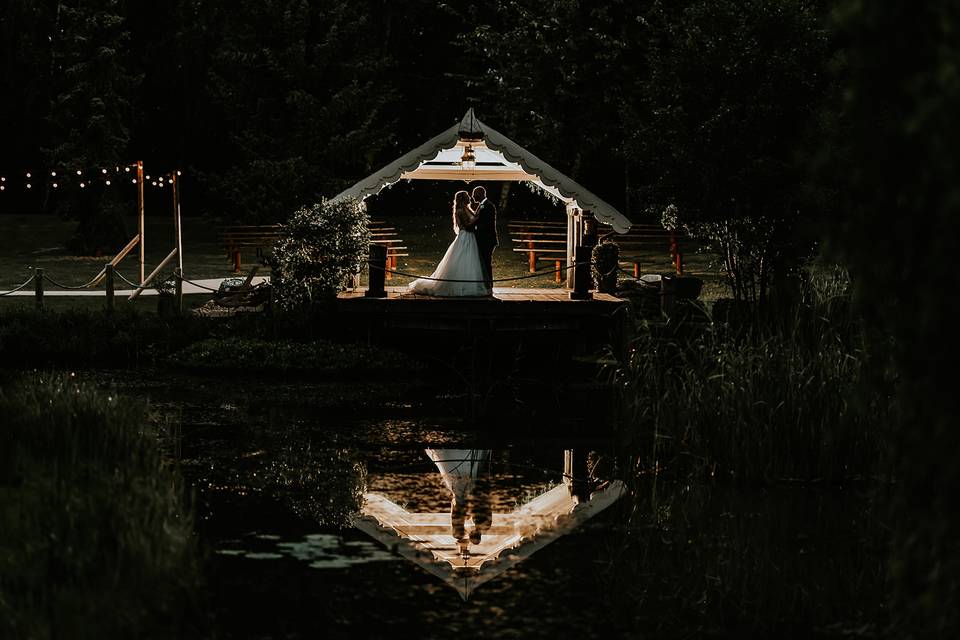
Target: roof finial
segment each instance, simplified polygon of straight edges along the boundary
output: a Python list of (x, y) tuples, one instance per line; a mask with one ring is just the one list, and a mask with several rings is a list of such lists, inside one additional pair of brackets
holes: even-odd
[(481, 122), (475, 116), (473, 107), (470, 107), (461, 120), (458, 130), (459, 139), (463, 141), (470, 141), (477, 142), (484, 140), (484, 135)]

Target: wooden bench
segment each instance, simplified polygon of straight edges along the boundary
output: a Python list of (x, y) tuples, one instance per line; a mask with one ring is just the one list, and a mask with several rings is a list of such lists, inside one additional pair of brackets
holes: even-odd
[(408, 247), (404, 246), (403, 240), (399, 236), (395, 227), (389, 225), (386, 221), (376, 220), (371, 220), (368, 224), (371, 238), (370, 243), (382, 245), (386, 247), (387, 251), (387, 260), (386, 267), (388, 270), (385, 275), (386, 279), (392, 279), (393, 275), (390, 270), (396, 270), (398, 263), (397, 258), (409, 256)]
[(642, 264), (655, 262), (655, 256), (669, 256), (670, 262), (678, 275), (683, 275), (683, 254), (681, 250), (681, 243), (685, 244), (688, 239), (681, 231), (672, 231), (655, 224), (634, 224), (626, 234), (619, 234), (612, 232), (601, 235), (600, 240), (608, 238), (616, 243), (620, 248), (620, 263), (632, 266), (634, 277), (639, 279)]
[[(678, 275), (683, 275), (683, 255), (680, 243), (686, 244), (689, 240), (681, 231), (674, 232), (655, 224), (634, 224), (627, 233), (621, 234), (611, 231), (599, 234), (598, 242), (607, 237), (619, 246), (621, 264), (631, 266), (635, 277), (639, 277), (642, 264), (655, 262), (655, 256), (669, 256), (670, 262)], [(535, 272), (538, 259), (553, 262), (557, 270), (555, 281), (561, 282), (561, 268), (566, 260), (567, 229), (564, 221), (518, 221), (510, 221), (508, 226), (514, 246), (513, 251), (526, 254), (529, 272)]]
[(563, 269), (567, 255), (566, 245), (567, 230), (565, 221), (525, 221), (517, 220), (508, 223), (508, 229), (510, 234), (514, 252), (526, 254), (529, 272), (536, 272), (537, 260), (552, 262), (555, 267), (554, 281), (558, 283), (562, 282), (564, 274)]
[(272, 248), (280, 236), (281, 225), (277, 224), (270, 225), (237, 225), (225, 227), (220, 235), (225, 247), (227, 258), (233, 261), (235, 274), (242, 270), (241, 254), (243, 250), (255, 249), (257, 258), (263, 258), (264, 250)]

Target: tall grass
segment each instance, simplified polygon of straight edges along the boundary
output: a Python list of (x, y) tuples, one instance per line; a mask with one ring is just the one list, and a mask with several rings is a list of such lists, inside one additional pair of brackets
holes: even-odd
[(165, 462), (156, 439), (149, 427), (144, 406), (103, 394), (69, 376), (32, 377), (0, 390), (0, 636), (37, 638), (178, 637), (191, 634), (190, 618), (199, 578), (199, 563), (192, 522), (179, 476)]
[(868, 393), (864, 380), (875, 373), (876, 359), (872, 357), (863, 331), (846, 314), (844, 305), (835, 303), (806, 306), (785, 315), (767, 317), (736, 330), (725, 324), (712, 325), (683, 339), (641, 326), (615, 373), (621, 394), (621, 424), (635, 446), (650, 453), (644, 467), (670, 467), (683, 473), (694, 471), (752, 482), (769, 482), (787, 479), (834, 480), (877, 473), (886, 435), (885, 416), (893, 408), (888, 398)]

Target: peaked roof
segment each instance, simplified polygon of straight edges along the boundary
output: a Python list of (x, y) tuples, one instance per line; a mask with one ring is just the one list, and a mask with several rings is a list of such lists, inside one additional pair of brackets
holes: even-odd
[(478, 586), (502, 574), (548, 544), (570, 532), (617, 501), (627, 490), (620, 480), (613, 480), (605, 487), (593, 493), (587, 501), (580, 502), (572, 496), (567, 484), (560, 484), (509, 513), (493, 513), (492, 524), (479, 545), (475, 545), (466, 559), (460, 554), (456, 541), (451, 535), (450, 513), (418, 513), (409, 511), (380, 494), (366, 492), (362, 510), (353, 522), (354, 526), (377, 540), (396, 553), (420, 566), (453, 587), (466, 601)]
[[(332, 203), (349, 198), (365, 199), (401, 179), (470, 180), (530, 180), (565, 202), (583, 210), (592, 212), (599, 221), (609, 224), (619, 233), (627, 232), (632, 223), (623, 214), (578, 183), (491, 127), (477, 119), (471, 107), (461, 121), (332, 198)], [(476, 150), (477, 166), (471, 170), (463, 169), (458, 162), (462, 148), (469, 144)]]

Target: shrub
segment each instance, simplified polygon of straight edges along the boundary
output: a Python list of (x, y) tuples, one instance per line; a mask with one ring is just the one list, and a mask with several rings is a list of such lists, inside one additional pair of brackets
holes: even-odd
[(280, 339), (267, 340), (242, 337), (226, 337), (202, 340), (188, 346), (171, 357), (170, 363), (192, 369), (214, 371), (220, 370), (258, 372), (307, 372), (337, 376), (371, 374), (390, 376), (419, 369), (420, 365), (401, 353), (360, 344), (342, 344), (321, 340), (306, 342), (296, 342)]
[(45, 638), (168, 637), (182, 635), (199, 579), (199, 560), (193, 535), (192, 518), (186, 507), (179, 476), (164, 462), (157, 439), (144, 432), (147, 424), (145, 406), (107, 396), (69, 376), (30, 379), (0, 391), (0, 541), (0, 636)]
[(299, 209), (283, 227), (281, 239), (274, 246), (270, 262), (272, 270), (272, 282), (278, 304), (285, 309), (294, 309), (333, 298), (343, 289), (349, 278), (360, 271), (366, 260), (369, 241), (368, 219), (364, 205), (355, 199), (332, 204), (324, 200), (317, 204)]

